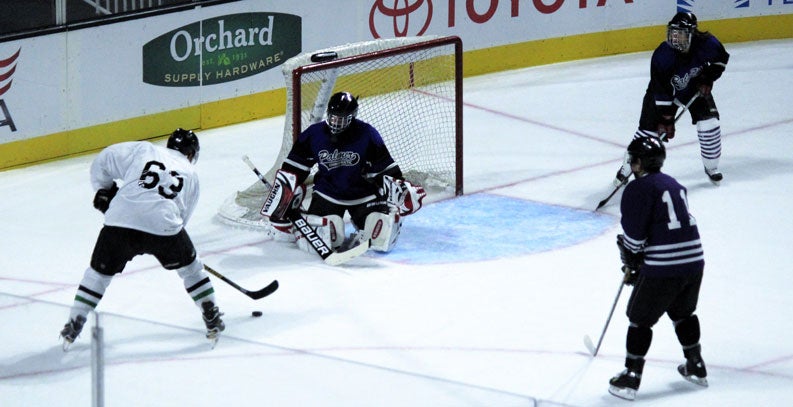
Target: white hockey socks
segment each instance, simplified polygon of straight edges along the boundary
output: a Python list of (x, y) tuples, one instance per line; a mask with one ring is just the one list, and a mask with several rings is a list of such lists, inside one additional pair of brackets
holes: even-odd
[(107, 288), (112, 280), (113, 276), (103, 275), (90, 267), (85, 270), (84, 275), (81, 281), (74, 299), (74, 303), (71, 309), (70, 315), (70, 319), (74, 320), (79, 314), (86, 318), (88, 313), (96, 308), (101, 300)]
[(702, 160), (706, 171), (709, 175), (718, 171), (719, 161), (721, 154), (721, 132), (719, 119), (715, 118), (700, 121), (696, 124)]
[(200, 309), (202, 302), (210, 301), (216, 304), (214, 289), (207, 273), (204, 269), (203, 264), (197, 256), (192, 263), (176, 270), (178, 275), (182, 278), (185, 288), (188, 294)]

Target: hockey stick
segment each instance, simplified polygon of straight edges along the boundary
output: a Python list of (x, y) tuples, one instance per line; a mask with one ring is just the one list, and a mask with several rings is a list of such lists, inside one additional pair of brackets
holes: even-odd
[(605, 334), (610, 322), (621, 294), (623, 288), (627, 279), (630, 274), (625, 270), (625, 266), (623, 266), (623, 271), (624, 275), (621, 280), (617, 295), (616, 295), (607, 319), (597, 344), (597, 346), (594, 346), (592, 341), (588, 334), (584, 336), (584, 343), (587, 348), (592, 356), (595, 357), (597, 354), (604, 338)]
[(257, 300), (268, 296), (274, 292), (279, 288), (279, 284), (277, 280), (273, 280), (270, 284), (263, 288), (259, 290), (255, 291), (251, 291), (243, 288), (237, 284), (215, 270), (209, 266), (205, 264), (204, 267), (206, 271), (222, 280), (247, 296), (255, 300)]
[[(325, 263), (334, 266), (339, 265), (363, 254), (369, 249), (371, 242), (368, 240), (357, 245), (345, 251), (334, 251), (317, 235), (315, 230), (311, 227), (299, 211), (295, 211), (290, 217), (291, 223), (301, 234), (307, 241), (314, 251), (323, 259)], [(251, 161), (247, 155), (243, 155), (242, 159), (268, 188), (273, 188), (270, 184)]]
[[(608, 202), (618, 191), (622, 187), (627, 184), (630, 178), (634, 174), (631, 174), (618, 186), (604, 199), (599, 202), (595, 210), (596, 211), (605, 206)], [(695, 100), (700, 96), (700, 92), (694, 93), (694, 95), (675, 118), (673, 123), (676, 123), (688, 109)], [(665, 133), (659, 136), (663, 142), (667, 142), (668, 140)]]

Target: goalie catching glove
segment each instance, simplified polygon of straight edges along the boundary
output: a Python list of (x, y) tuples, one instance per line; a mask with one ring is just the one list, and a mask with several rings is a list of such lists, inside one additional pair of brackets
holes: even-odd
[(397, 179), (391, 176), (384, 175), (382, 186), (379, 192), (384, 197), (388, 204), (396, 209), (398, 214), (402, 216), (406, 216), (416, 212), (421, 208), (426, 192), (422, 186), (414, 185), (408, 181)]
[(624, 239), (624, 235), (620, 234), (617, 237), (617, 245), (620, 251), (620, 257), (623, 264), (622, 271), (624, 274), (624, 283), (630, 286), (634, 285), (638, 277), (640, 268), (644, 261), (644, 254), (640, 252), (636, 253), (633, 252), (625, 246)]

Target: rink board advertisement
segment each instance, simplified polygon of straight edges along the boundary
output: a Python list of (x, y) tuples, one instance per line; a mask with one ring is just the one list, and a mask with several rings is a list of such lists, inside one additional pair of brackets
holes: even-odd
[(93, 150), (120, 141), (151, 138), (168, 134), (174, 127), (207, 128), (281, 114), (285, 109), (283, 61), (302, 52), (371, 39), (429, 35), (456, 35), (463, 39), (466, 76), (551, 62), (651, 49), (663, 38), (663, 26), (677, 10), (695, 11), (704, 30), (717, 24), (719, 37), (728, 43), (734, 30), (750, 34), (732, 36), (733, 41), (793, 36), (793, 0), (696, 1), (580, 0), (412, 0), (401, 2), (377, 0), (338, 0), (333, 7), (314, 7), (308, 2), (280, 1), (263, 2), (240, 1), (0, 43), (0, 169)]

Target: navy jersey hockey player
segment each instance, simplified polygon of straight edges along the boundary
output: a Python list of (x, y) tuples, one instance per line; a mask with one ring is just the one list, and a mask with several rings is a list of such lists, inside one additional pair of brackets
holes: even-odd
[[(392, 157), (382, 137), (375, 127), (357, 118), (359, 100), (348, 92), (337, 92), (330, 97), (325, 120), (312, 124), (299, 135), (276, 176), (274, 185), (262, 211), (276, 229), (290, 234), (294, 233), (290, 224), (291, 211), (298, 210), (304, 183), (314, 167), (313, 190), (306, 218), (308, 224), (316, 228), (318, 234), (333, 250), (341, 247), (345, 240), (344, 215), (349, 214), (351, 222), (357, 232), (356, 241), (370, 240), (372, 250), (387, 252), (393, 248), (399, 235), (403, 217), (420, 210), (425, 193), (423, 188), (404, 179), (401, 169)], [(299, 234), (295, 234), (298, 245), (302, 250), (311, 251), (307, 241)]]
[(61, 332), (64, 350), (67, 350), (81, 332), (90, 312), (98, 306), (114, 276), (122, 272), (129, 261), (139, 254), (153, 254), (165, 269), (175, 270), (182, 279), (187, 293), (201, 310), (207, 329), (207, 337), (214, 344), (224, 326), (215, 298), (214, 289), (185, 227), (194, 212), (199, 196), (199, 181), (194, 165), (198, 158), (200, 145), (194, 132), (178, 128), (170, 135), (165, 148), (145, 141), (117, 143), (106, 148), (93, 160), (90, 169), (91, 183), (95, 191), (94, 207), (104, 214), (104, 224), (96, 241), (89, 266), (85, 271), (77, 291), (68, 321)]
[[(712, 93), (713, 83), (722, 76), (729, 59), (729, 55), (719, 40), (712, 33), (699, 31), (696, 15), (689, 12), (679, 12), (667, 23), (667, 39), (658, 46), (652, 54), (650, 70), (650, 79), (643, 101), (638, 128), (633, 138), (653, 136), (660, 137), (665, 141), (670, 140), (675, 137), (675, 117), (678, 106), (685, 106), (691, 103), (688, 109), (691, 116), (692, 124), (696, 124), (701, 156), (705, 171), (711, 182), (718, 184), (723, 178), (719, 165), (721, 154), (721, 139), (720, 116)], [(614, 185), (618, 187), (625, 184), (631, 173), (629, 163), (625, 159), (615, 178)]]
[(687, 362), (678, 366), (678, 371), (685, 379), (702, 386), (708, 386), (706, 368), (701, 356), (699, 319), (695, 314), (704, 268), (704, 254), (695, 218), (689, 213), (687, 190), (672, 177), (660, 171), (666, 155), (663, 143), (655, 137), (642, 137), (633, 140), (628, 147), (629, 163), (636, 179), (627, 184), (621, 200), (621, 223), (624, 233), (617, 237), (626, 284), (634, 286), (628, 304), (626, 313), (630, 322), (626, 340), (625, 370), (611, 379), (609, 391), (616, 396), (630, 400), (634, 399), (642, 378), (645, 361), (653, 336), (652, 328), (665, 313), (671, 321)]

